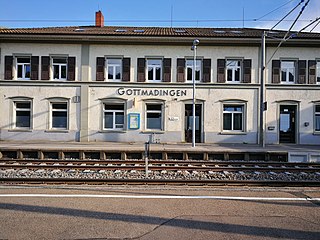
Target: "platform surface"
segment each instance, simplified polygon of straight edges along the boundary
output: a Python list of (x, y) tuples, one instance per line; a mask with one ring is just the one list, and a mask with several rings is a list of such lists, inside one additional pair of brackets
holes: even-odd
[[(150, 150), (155, 151), (175, 151), (204, 152), (313, 152), (320, 153), (320, 145), (305, 145), (289, 144), (267, 145), (264, 147), (254, 144), (217, 144), (199, 143), (193, 148), (190, 143), (169, 144), (161, 143), (156, 143), (154, 144), (150, 144)], [(49, 142), (21, 141), (17, 142), (5, 141), (0, 141), (0, 150), (14, 149), (29, 150), (45, 149), (50, 150), (84, 150), (129, 151), (144, 151), (145, 147), (145, 143), (132, 143), (110, 142)]]
[(275, 239), (319, 239), (320, 233), (320, 188), (267, 188), (233, 187), (192, 187), (150, 186), (71, 186), (64, 185), (54, 186), (9, 186), (1, 185), (0, 190), (0, 239), (166, 239)]

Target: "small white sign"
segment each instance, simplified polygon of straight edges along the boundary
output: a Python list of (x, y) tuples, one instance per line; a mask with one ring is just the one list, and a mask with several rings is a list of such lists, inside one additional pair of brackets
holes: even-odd
[(179, 121), (179, 117), (169, 117), (169, 120), (172, 121)]

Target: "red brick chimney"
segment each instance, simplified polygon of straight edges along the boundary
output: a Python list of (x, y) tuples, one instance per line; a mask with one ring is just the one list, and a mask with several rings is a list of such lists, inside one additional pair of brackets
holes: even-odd
[(98, 27), (104, 27), (104, 17), (101, 11), (99, 10), (100, 11), (96, 12), (95, 19), (95, 26)]

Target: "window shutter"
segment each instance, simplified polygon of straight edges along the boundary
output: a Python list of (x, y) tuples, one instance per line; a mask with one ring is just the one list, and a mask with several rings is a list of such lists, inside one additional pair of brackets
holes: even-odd
[(164, 58), (163, 61), (163, 82), (171, 82), (171, 58)]
[(298, 63), (298, 81), (297, 79), (298, 84), (306, 84), (306, 60), (299, 60)]
[(39, 56), (32, 56), (31, 59), (31, 74), (30, 79), (33, 80), (39, 80)]
[(211, 59), (203, 59), (203, 82), (207, 83), (211, 82)]
[(105, 79), (105, 58), (103, 57), (97, 57), (96, 64), (96, 81), (104, 81)]
[(5, 74), (4, 79), (7, 80), (12, 80), (13, 78), (13, 56), (5, 56)]
[(314, 60), (310, 60), (308, 61), (309, 71), (309, 84), (316, 84), (316, 66), (317, 62)]
[(177, 82), (185, 82), (185, 59), (183, 58), (178, 58), (177, 61)]
[(272, 83), (280, 83), (280, 67), (281, 63), (280, 60), (272, 60)]
[(42, 56), (41, 59), (41, 80), (49, 80), (50, 78), (49, 74), (50, 66), (50, 57), (48, 56)]
[(129, 82), (130, 80), (130, 71), (131, 59), (129, 58), (123, 58), (122, 63), (122, 81), (124, 81)]
[(140, 82), (145, 82), (146, 80), (145, 71), (145, 67), (146, 63), (145, 58), (138, 58), (138, 64), (137, 68), (138, 66), (137, 73), (138, 74), (137, 78), (138, 76), (137, 81)]
[(250, 59), (245, 59), (243, 62), (243, 83), (251, 83), (251, 76), (252, 60)]
[(226, 63), (225, 59), (218, 59), (217, 62), (217, 82), (220, 83), (225, 83), (226, 79), (225, 78), (225, 68)]
[(67, 79), (71, 81), (74, 81), (75, 79), (75, 70), (76, 58), (74, 57), (68, 57), (68, 77)]

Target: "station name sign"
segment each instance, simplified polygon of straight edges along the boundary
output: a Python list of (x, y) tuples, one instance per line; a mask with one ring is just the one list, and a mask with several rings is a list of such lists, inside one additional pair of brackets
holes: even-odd
[(186, 96), (187, 94), (187, 90), (173, 89), (169, 90), (161, 89), (149, 89), (131, 88), (119, 88), (118, 87), (117, 92), (119, 95), (138, 96), (164, 96), (179, 97)]

